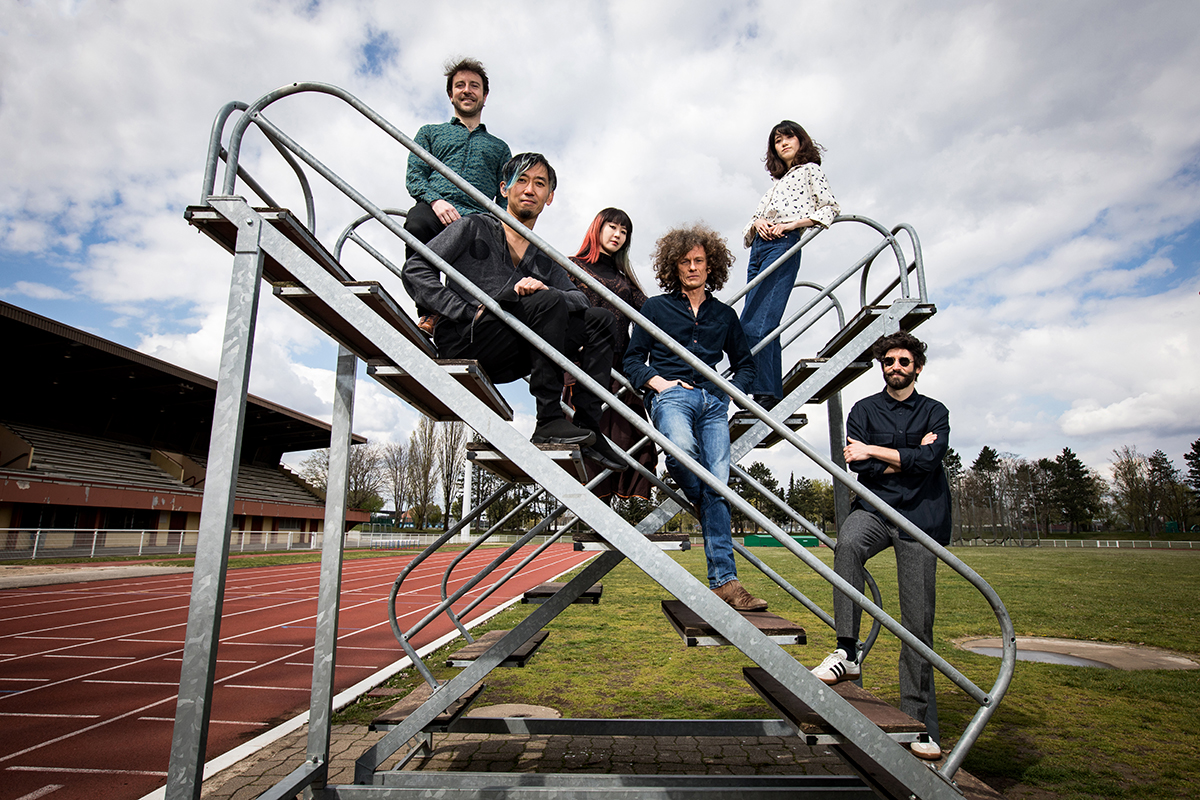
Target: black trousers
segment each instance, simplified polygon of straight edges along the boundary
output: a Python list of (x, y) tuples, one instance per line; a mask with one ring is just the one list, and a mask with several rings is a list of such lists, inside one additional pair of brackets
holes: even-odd
[[(490, 312), (486, 311), (474, 324), (442, 320), (435, 330), (435, 341), (442, 358), (468, 358), (478, 360), (493, 383), (507, 383), (529, 375), (531, 393), (535, 400), (539, 425), (564, 416), (560, 404), (563, 388), (563, 370)], [(543, 338), (555, 349), (575, 362), (601, 386), (609, 386), (613, 347), (612, 333), (613, 316), (608, 310), (591, 307), (572, 314), (557, 289), (537, 292), (503, 304), (503, 308)], [(594, 394), (577, 385), (575, 389), (575, 424), (598, 432), (600, 426), (601, 402)]]
[[(404, 225), (404, 229), (410, 233), (422, 243), (427, 243), (442, 231), (445, 227), (433, 211), (430, 204), (420, 200), (407, 212)], [(414, 254), (413, 248), (406, 246), (406, 258), (411, 258)]]
[[(426, 244), (446, 228), (432, 209), (431, 205), (424, 201), (419, 201), (407, 212), (404, 225), (405, 229), (421, 242)], [(406, 245), (405, 250), (406, 259), (412, 257), (415, 252), (412, 247)], [(428, 309), (417, 306), (418, 317), (422, 317), (429, 313)]]

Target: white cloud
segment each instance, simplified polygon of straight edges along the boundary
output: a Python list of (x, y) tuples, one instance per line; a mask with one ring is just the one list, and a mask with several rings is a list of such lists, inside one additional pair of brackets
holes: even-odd
[(71, 294), (55, 287), (40, 283), (24, 281), (18, 281), (7, 288), (0, 288), (0, 296), (23, 296), (43, 300), (64, 300), (71, 298)]
[[(407, 133), (449, 114), (439, 70), (446, 57), (470, 53), (487, 63), (493, 83), (484, 122), (516, 150), (542, 150), (559, 169), (560, 189), (537, 232), (572, 253), (596, 209), (623, 206), (635, 220), (633, 255), (646, 284), (653, 240), (670, 225), (703, 218), (728, 236), (738, 256), (729, 292), (742, 285), (747, 255), (738, 242), (741, 227), (769, 182), (761, 163), (767, 130), (782, 117), (796, 119), (829, 148), (824, 165), (845, 212), (914, 225), (923, 240), (930, 292), (940, 314), (918, 332), (934, 345), (922, 388), (951, 406), (956, 447), (968, 457), (984, 444), (1032, 456), (1050, 455), (1069, 444), (1096, 466), (1124, 435), (1143, 450), (1183, 451), (1196, 384), (1196, 253), (1173, 240), (1199, 222), (1200, 97), (1192, 88), (1200, 67), (1200, 6), (1179, 3), (1009, 4), (918, 2), (895, 7), (855, 2), (806, 7), (799, 23), (794, 4), (584, 2), (503, 7), (478, 1), (421, 10), (375, 0), (358, 3), (217, 0), (201, 5), (83, 2), (15, 5), (0, 24), (0, 144), (8, 157), (0, 179), (0, 247), (5, 255), (63, 262), (60, 276), (12, 276), (5, 295), (57, 301), (61, 320), (100, 304), (112, 314), (107, 327), (147, 352), (215, 375), (231, 258), (183, 222), (183, 208), (199, 196), (208, 132), (217, 110), (230, 99), (250, 101), (278, 86), (311, 78), (344, 87)], [(332, 98), (307, 95), (280, 100), (265, 115), (381, 205), (405, 208), (404, 150)], [(333, 346), (294, 313), (264, 294), (251, 390), (316, 416), (327, 415), (332, 391)], [(366, 378), (357, 396), (356, 427), (374, 439), (403, 438), (416, 416)], [(803, 277), (827, 281), (870, 246), (863, 234), (839, 225), (805, 254)], [(294, 176), (253, 131), (243, 147), (243, 165), (299, 214), (303, 203)], [(317, 233), (329, 244), (359, 210), (318, 184)], [(393, 275), (354, 251), (345, 260), (357, 278), (381, 280), (404, 306), (412, 307)], [(360, 72), (363, 44), (382, 33), (396, 46), (375, 75)], [(811, 409), (805, 436), (827, 449), (823, 410)], [(808, 470), (796, 456), (771, 451), (762, 457), (775, 470)], [(368, 225), (369, 238), (399, 264), (402, 249)], [(872, 374), (849, 387), (846, 403), (878, 388)], [(531, 430), (523, 387), (505, 389)], [(800, 353), (809, 356), (831, 332), (822, 322)], [(871, 285), (889, 272), (881, 257)]]

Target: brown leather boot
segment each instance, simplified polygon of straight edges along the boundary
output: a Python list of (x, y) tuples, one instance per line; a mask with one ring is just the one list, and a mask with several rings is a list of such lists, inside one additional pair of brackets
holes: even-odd
[(417, 324), (418, 328), (431, 338), (434, 334), (434, 329), (441, 318), (439, 314), (428, 314), (421, 317)]
[(766, 601), (752, 596), (742, 586), (739, 581), (733, 580), (713, 590), (716, 595), (737, 611), (750, 612), (757, 612), (766, 611), (768, 605)]

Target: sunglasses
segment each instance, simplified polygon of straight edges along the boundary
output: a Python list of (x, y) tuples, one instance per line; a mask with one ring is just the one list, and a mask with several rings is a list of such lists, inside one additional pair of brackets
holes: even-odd
[(900, 366), (905, 368), (909, 367), (912, 362), (911, 358), (903, 357), (896, 358), (892, 357), (885, 357), (880, 359), (881, 363), (886, 367), (889, 367), (898, 361)]

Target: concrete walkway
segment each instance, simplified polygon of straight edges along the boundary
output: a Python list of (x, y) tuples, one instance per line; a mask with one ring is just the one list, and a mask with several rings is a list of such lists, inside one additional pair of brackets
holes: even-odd
[[(601, 737), (458, 734), (434, 734), (434, 752), (431, 758), (409, 764), (405, 769), (427, 771), (486, 772), (665, 774), (851, 775), (846, 763), (823, 746), (808, 747), (797, 737)], [(203, 782), (202, 800), (253, 800), (304, 762), (307, 731), (305, 726)], [(332, 730), (330, 784), (353, 784), (354, 760), (385, 735), (360, 725), (337, 725)]]
[(44, 565), (0, 565), (0, 589), (20, 588), (141, 577), (192, 572), (192, 567), (151, 566), (138, 564), (98, 565), (84, 563), (78, 564)]

